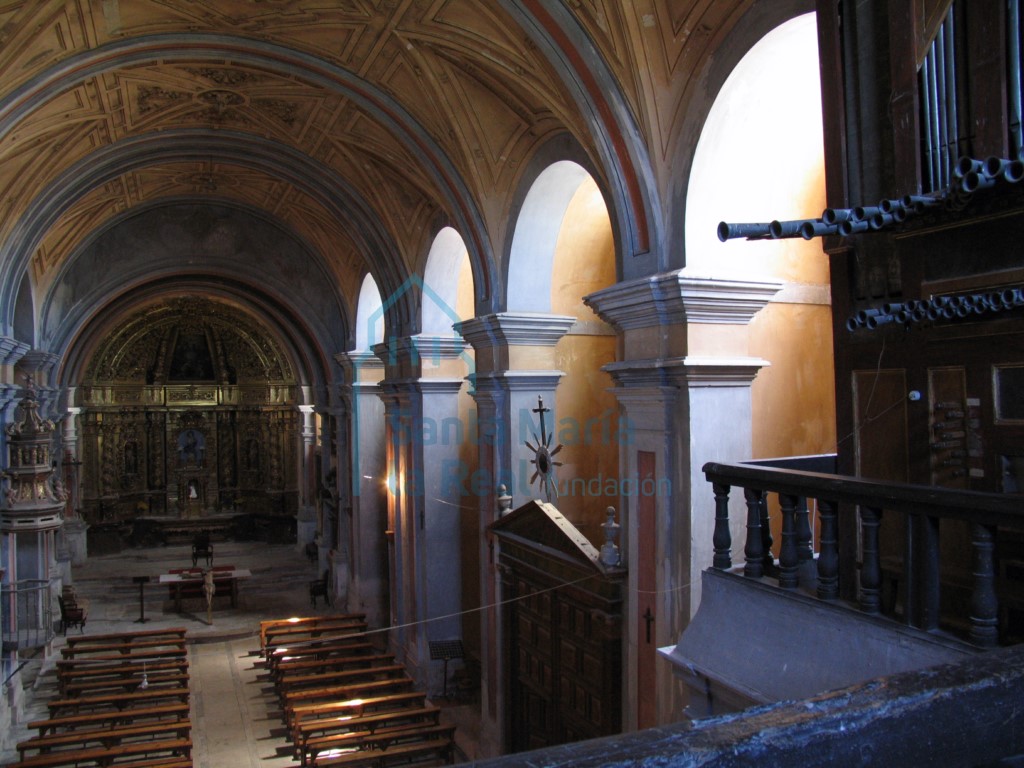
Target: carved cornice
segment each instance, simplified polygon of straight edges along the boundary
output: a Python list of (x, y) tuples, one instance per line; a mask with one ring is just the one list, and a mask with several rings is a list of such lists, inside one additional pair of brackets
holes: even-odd
[(781, 282), (727, 280), (687, 275), (681, 270), (620, 283), (588, 295), (583, 299), (601, 318), (621, 330), (691, 323), (745, 325), (783, 287)]
[(0, 337), (0, 364), (5, 365), (11, 365), (15, 364), (26, 354), (31, 350), (31, 346), (25, 343), (6, 336)]
[(520, 370), (478, 374), (473, 375), (475, 393), (486, 395), (496, 391), (510, 392), (523, 391), (553, 391), (556, 387), (564, 372), (555, 370)]
[(732, 387), (749, 386), (760, 370), (770, 365), (765, 359), (750, 357), (714, 357), (688, 356), (683, 357), (634, 360), (610, 363), (602, 367), (617, 382), (616, 397), (622, 388), (710, 387)]
[(575, 317), (542, 313), (519, 313), (505, 312), (470, 319), (454, 325), (455, 330), (477, 350), (493, 348), (499, 346), (525, 346), (552, 347), (565, 335), (575, 322)]

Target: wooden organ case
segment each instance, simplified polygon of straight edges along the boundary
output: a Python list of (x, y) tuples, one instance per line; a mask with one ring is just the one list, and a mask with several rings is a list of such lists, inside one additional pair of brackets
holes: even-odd
[(515, 752), (619, 733), (621, 729), (622, 649), (622, 601), (626, 572), (623, 568), (605, 566), (596, 548), (552, 505), (534, 499), (488, 527), (497, 542), (496, 555), (502, 587), (503, 674), (506, 686), (507, 748)]

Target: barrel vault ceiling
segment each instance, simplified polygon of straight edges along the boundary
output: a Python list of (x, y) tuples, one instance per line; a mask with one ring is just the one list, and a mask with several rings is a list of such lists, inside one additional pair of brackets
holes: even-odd
[[(345, 305), (352, 306), (366, 270), (400, 280), (418, 269), (438, 223), (450, 223), (462, 232), (477, 263), (493, 265), (511, 226), (507, 216), (521, 174), (538, 146), (564, 133), (575, 137), (604, 185), (620, 184), (601, 149), (602, 132), (639, 136), (647, 156), (633, 156), (629, 172), (642, 176), (665, 165), (697, 72), (750, 1), (668, 0), (9, 0), (0, 0), (0, 253), (8, 282), (28, 272), (38, 302), (85, 244), (131, 212), (170, 201), (227, 203), (258, 212), (289, 230), (320, 261)], [(480, 277), (477, 267), (477, 299), (495, 289)]]

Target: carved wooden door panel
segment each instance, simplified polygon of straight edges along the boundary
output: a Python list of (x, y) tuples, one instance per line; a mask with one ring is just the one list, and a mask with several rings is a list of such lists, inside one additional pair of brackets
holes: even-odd
[(554, 732), (552, 718), (554, 709), (553, 670), (550, 625), (551, 598), (549, 592), (537, 592), (537, 585), (516, 577), (516, 594), (523, 597), (513, 604), (510, 629), (512, 666), (510, 678), (512, 704), (510, 738), (513, 752), (534, 749), (560, 743)]

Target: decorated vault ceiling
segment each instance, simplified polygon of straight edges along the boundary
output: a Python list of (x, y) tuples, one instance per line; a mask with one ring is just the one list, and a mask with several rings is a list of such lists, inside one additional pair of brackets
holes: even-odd
[[(606, 192), (626, 250), (652, 249), (656, 238), (659, 189), (673, 186), (665, 171), (684, 127), (687, 102), (699, 91), (703, 66), (752, 0), (293, 0), (30, 0), (0, 2), (0, 250), (4, 297), (9, 307), (27, 272), (37, 307), (98, 234), (140, 211), (173, 203), (237, 206), (282, 226), (316, 258), (343, 311), (350, 312), (367, 269), (387, 289), (419, 270), (437, 226), (451, 224), (464, 236), (473, 263), (478, 307), (501, 305), (501, 255), (511, 234), (510, 210), (524, 171), (540, 147), (563, 134), (572, 138)], [(259, 285), (260, 274), (242, 275)]]

